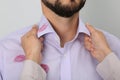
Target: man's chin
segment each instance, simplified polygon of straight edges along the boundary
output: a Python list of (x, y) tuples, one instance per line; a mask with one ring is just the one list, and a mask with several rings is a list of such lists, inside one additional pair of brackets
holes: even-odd
[(54, 13), (57, 15), (64, 18), (69, 18), (73, 16), (74, 16), (75, 13), (72, 14), (68, 13), (64, 14)]
[(47, 7), (56, 14), (61, 17), (67, 18), (72, 17), (75, 13), (79, 12), (81, 8), (82, 8), (84, 4), (79, 3), (79, 4), (74, 3), (76, 2), (71, 2), (74, 4), (67, 5), (63, 5), (63, 3), (58, 1), (57, 0), (54, 4), (49, 2), (50, 1), (43, 0), (42, 1), (46, 7)]

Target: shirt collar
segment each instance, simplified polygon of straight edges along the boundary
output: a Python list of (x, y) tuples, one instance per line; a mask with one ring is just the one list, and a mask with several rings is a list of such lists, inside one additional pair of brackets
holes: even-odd
[[(51, 25), (45, 16), (43, 15), (39, 23), (38, 22), (39, 28), (37, 35), (39, 37), (40, 37), (45, 34), (50, 33), (54, 33), (55, 32)], [(78, 33), (83, 33), (89, 35), (90, 37), (90, 32), (89, 31), (86, 27), (85, 25), (80, 18), (79, 16), (79, 21), (77, 33), (80, 34)]]
[(78, 33), (83, 33), (88, 35), (89, 36), (90, 36), (90, 32), (89, 31), (83, 22), (80, 18), (79, 16), (79, 22), (78, 29)]
[(37, 34), (38, 38), (44, 35), (45, 34), (51, 33), (55, 32), (51, 25), (45, 16), (43, 15), (39, 23), (38, 22), (39, 29)]

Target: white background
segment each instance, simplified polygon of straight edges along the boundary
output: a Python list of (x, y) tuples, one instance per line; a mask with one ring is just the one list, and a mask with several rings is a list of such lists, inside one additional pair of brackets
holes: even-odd
[[(40, 0), (0, 0), (0, 38), (1, 38), (12, 32), (22, 28), (26, 26), (28, 26), (36, 23), (39, 22), (41, 14), (42, 14), (41, 9)], [(82, 18), (84, 22), (88, 22), (94, 26), (105, 30), (119, 37), (120, 37), (120, 8), (120, 0), (87, 0), (85, 7), (84, 7), (80, 13), (81, 17)]]

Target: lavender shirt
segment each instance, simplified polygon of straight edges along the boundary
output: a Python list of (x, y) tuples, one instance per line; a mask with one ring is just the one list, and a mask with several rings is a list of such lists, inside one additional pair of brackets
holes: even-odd
[[(96, 65), (97, 67), (98, 63), (90, 54), (85, 48), (84, 45), (84, 36), (85, 34), (90, 35), (89, 31), (88, 30), (85, 26), (83, 22), (79, 19), (78, 29), (76, 35), (73, 40), (70, 41), (65, 44), (63, 49), (60, 46), (60, 41), (59, 37), (52, 27), (48, 21), (45, 17), (46, 16), (42, 16), (42, 17), (38, 25), (39, 25), (39, 30), (37, 36), (39, 37), (43, 36), (45, 37), (44, 44), (44, 49), (42, 53), (43, 57), (42, 64), (40, 65), (46, 65), (48, 68), (46, 72), (47, 74), (47, 79), (45, 80), (103, 80), (96, 70)], [(33, 27), (31, 26), (15, 32), (9, 35), (0, 41), (0, 80), (20, 80), (20, 77), (23, 66), (23, 63), (25, 59), (25, 54), (22, 48), (21, 43), (21, 37)], [(103, 31), (110, 46), (113, 51), (114, 52), (115, 52), (119, 59), (120, 57), (120, 40), (114, 36), (104, 31)]]

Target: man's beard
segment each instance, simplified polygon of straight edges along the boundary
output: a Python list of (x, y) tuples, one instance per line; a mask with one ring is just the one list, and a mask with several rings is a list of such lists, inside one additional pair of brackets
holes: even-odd
[[(80, 11), (83, 7), (86, 1), (87, 0), (81, 0), (79, 4), (75, 5), (71, 6), (73, 5), (70, 6), (66, 5), (62, 5), (60, 1), (59, 0), (55, 0), (57, 1), (53, 4), (51, 3), (47, 0), (42, 0), (42, 1), (44, 4), (45, 5), (54, 12), (58, 15), (62, 17), (67, 17), (65, 18), (73, 16), (75, 13), (79, 12), (79, 9)], [(75, 1), (71, 1), (72, 3)]]

